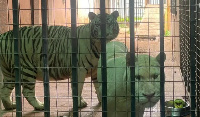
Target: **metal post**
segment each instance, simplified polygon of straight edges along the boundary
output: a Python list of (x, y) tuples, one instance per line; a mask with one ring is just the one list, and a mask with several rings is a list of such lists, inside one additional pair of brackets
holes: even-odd
[(191, 86), (190, 91), (191, 107), (191, 117), (195, 117), (196, 101), (196, 74), (196, 56), (195, 58), (196, 54), (195, 51), (196, 43), (195, 36), (196, 38), (195, 34), (196, 36), (195, 29), (196, 28), (195, 25), (196, 21), (195, 18), (196, 12), (195, 14), (196, 8), (195, 8), (196, 6), (195, 5), (196, 1), (194, 0), (190, 0), (190, 21), (189, 19), (190, 23), (190, 61), (191, 65), (190, 67), (191, 73), (190, 71), (191, 75), (191, 81), (190, 79)]
[(49, 79), (48, 62), (48, 42), (47, 38), (48, 40), (47, 32), (48, 34), (47, 27), (47, 0), (43, 0), (41, 1), (42, 11), (42, 49), (43, 65), (43, 72), (44, 88), (44, 111), (45, 117), (50, 117), (50, 98), (49, 83)]
[(76, 0), (71, 0), (71, 34), (72, 50), (72, 85), (73, 89), (72, 87), (73, 101), (73, 115), (74, 117), (78, 117), (78, 79), (77, 64), (78, 58), (77, 60), (78, 46), (77, 32), (76, 19)]
[[(197, 105), (196, 106), (197, 110), (196, 108), (197, 114), (196, 116), (199, 117), (200, 115), (200, 99), (199, 101), (200, 97), (200, 91), (199, 93), (200, 87), (200, 83), (199, 85), (200, 81), (200, 77), (199, 79), (200, 75), (200, 71), (199, 68), (200, 70), (200, 65), (198, 62), (197, 65), (197, 77), (196, 75), (197, 81), (196, 79), (197, 83), (197, 90), (196, 88), (197, 94), (196, 93), (197, 99), (196, 97), (197, 101)], [(197, 47), (200, 47), (200, 35), (199, 34), (195, 35), (197, 36), (196, 40), (197, 38)], [(196, 61), (199, 61), (200, 59), (199, 54), (200, 56), (200, 49), (199, 48), (195, 50), (197, 50), (197, 55), (198, 55), (196, 59)], [(200, 16), (199, 14), (200, 10), (199, 7), (198, 9), (197, 7), (197, 16), (196, 14), (197, 20)], [(198, 19), (197, 24), (198, 25), (196, 26), (200, 26), (200, 22)], [(198, 33), (200, 33), (200, 28), (198, 27), (197, 30)], [(200, 3), (200, 0), (197, 0), (197, 3)]]
[(18, 0), (12, 0), (13, 10), (13, 31), (14, 47), (14, 57), (15, 73), (15, 87), (16, 103), (16, 117), (21, 117), (22, 115), (22, 108), (21, 91), (21, 75), (20, 70), (21, 72), (20, 67), (20, 56), (19, 58), (20, 50), (19, 48), (20, 46), (19, 29), (19, 15)]
[(31, 12), (31, 25), (34, 25), (34, 0), (30, 0)]
[(101, 18), (100, 16), (101, 20), (101, 64), (102, 68), (101, 69), (102, 73), (101, 71), (102, 77), (102, 117), (107, 117), (107, 70), (106, 66), (107, 68), (106, 53), (106, 22), (105, 7), (105, 0), (100, 0), (100, 10)]
[(165, 117), (165, 83), (164, 68), (164, 5), (163, 0), (160, 0), (160, 105), (161, 117)]
[(131, 59), (130, 64), (130, 69), (131, 85), (131, 117), (135, 117), (136, 116), (135, 113), (135, 41), (134, 36), (135, 38), (134, 30), (135, 32), (134, 27), (134, 22), (135, 24), (134, 17), (135, 12), (134, 5), (135, 5), (134, 2), (136, 1), (132, 0), (129, 0), (129, 12), (130, 16), (129, 14), (130, 18), (130, 59), (131, 57), (130, 61)]

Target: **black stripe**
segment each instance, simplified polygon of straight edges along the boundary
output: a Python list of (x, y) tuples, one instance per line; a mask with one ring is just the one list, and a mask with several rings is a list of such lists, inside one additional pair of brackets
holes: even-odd
[(13, 36), (8, 33), (6, 33), (5, 36), (7, 38), (4, 39), (5, 43), (5, 47), (4, 50), (5, 48), (5, 53), (8, 53), (6, 52), (7, 48), (8, 42), (10, 39), (9, 38), (9, 34), (11, 36)]
[[(57, 34), (60, 35), (58, 34), (59, 32), (59, 28), (61, 28), (56, 26), (52, 27), (51, 25), (52, 29), (51, 27), (52, 30), (53, 31), (49, 32), (48, 36), (49, 34), (49, 39), (51, 37), (53, 40)], [(57, 37), (56, 36), (56, 38), (57, 38)]]
[(40, 29), (38, 32), (34, 33), (33, 39), (40, 39), (42, 35), (40, 31)]
[[(92, 41), (91, 44), (92, 42), (92, 48), (91, 46), (92, 50), (93, 54), (94, 52), (95, 57), (99, 59), (100, 57), (99, 49), (95, 46), (95, 42)], [(95, 49), (95, 50), (94, 51), (94, 49)]]
[[(48, 46), (48, 53), (49, 55), (48, 60), (51, 60), (49, 59), (53, 57), (55, 60), (55, 54), (54, 56), (55, 53), (53, 51), (58, 48), (54, 47), (54, 42), (51, 41), (51, 44), (49, 41)], [(57, 45), (56, 43), (57, 47), (60, 47)]]
[(34, 28), (34, 32), (33, 36), (34, 34), (34, 39), (37, 39), (37, 37), (41, 37), (41, 32), (42, 34), (41, 27), (39, 26), (35, 27)]
[(59, 32), (61, 32), (60, 36), (63, 38), (60, 39), (65, 39), (66, 37), (66, 33), (65, 33), (67, 29), (65, 28), (67, 27), (63, 27), (62, 29), (63, 30)]
[(56, 78), (55, 77), (55, 75), (53, 73), (53, 68), (50, 67), (49, 69), (49, 73), (50, 77)]
[(32, 63), (36, 70), (37, 70), (36, 66), (33, 61), (34, 61), (34, 56), (36, 56), (35, 53), (35, 44), (34, 46), (36, 39), (33, 39), (33, 37), (31, 43), (33, 44), (31, 45), (33, 48), (32, 52), (33, 52), (31, 56), (31, 59)]
[(83, 66), (86, 70), (88, 74), (88, 70), (85, 66), (83, 60), (82, 61)]
[(85, 54), (85, 58), (90, 66), (93, 67), (93, 65), (88, 59), (86, 55)]
[(55, 75), (55, 79), (61, 78), (60, 77), (58, 71), (59, 71), (58, 68), (52, 68), (55, 70), (53, 70)]
[(92, 54), (89, 48), (87, 46), (88, 54), (92, 55)]
[(59, 53), (54, 55), (57, 57), (58, 66), (55, 67), (62, 66), (62, 59), (58, 56), (62, 53)]
[[(21, 73), (22, 74), (28, 77), (30, 77), (36, 79), (36, 76), (32, 75), (27, 73), (22, 70)], [(23, 79), (24, 79), (24, 78), (23, 77)]]
[[(28, 63), (29, 62), (32, 66), (33, 64), (29, 58), (28, 53), (26, 49), (27, 46), (25, 42), (27, 41), (25, 39), (24, 42), (24, 46), (23, 44), (24, 48), (24, 52), (22, 49), (22, 53), (23, 51), (25, 55), (23, 57), (22, 55), (23, 61), (26, 65), (30, 67)], [(27, 61), (28, 61), (28, 62), (27, 63)]]
[(29, 31), (25, 32), (28, 34), (26, 36), (28, 37), (24, 39), (28, 40), (28, 43), (31, 41), (34, 34), (33, 33), (32, 27), (28, 28), (30, 29), (26, 29)]
[[(95, 57), (99, 59), (100, 58), (99, 53), (92, 48), (91, 48), (93, 53), (95, 56)], [(94, 45), (93, 44), (93, 46), (94, 46)]]
[(21, 67), (22, 67), (31, 71), (35, 73), (37, 73), (37, 67), (34, 67), (26, 66), (21, 63)]
[[(31, 81), (27, 80), (31, 78), (23, 78), (22, 78), (22, 82), (26, 82), (27, 83)], [(32, 84), (34, 84), (33, 81)], [(31, 79), (31, 80), (32, 80), (33, 79)]]
[[(22, 85), (24, 89), (26, 89), (33, 90), (35, 87), (35, 83), (25, 82), (26, 85)], [(30, 87), (31, 86), (33, 87)]]
[(34, 34), (40, 31), (41, 27), (39, 26), (35, 26), (37, 27), (33, 27), (34, 31)]
[[(14, 57), (14, 56), (12, 56), (12, 53), (10, 53), (10, 52), (12, 52), (13, 49), (14, 48), (14, 40), (13, 39), (10, 39), (10, 50), (9, 50), (10, 52), (9, 53), (8, 52), (6, 56), (9, 56), (8, 62), (9, 66), (11, 66), (11, 63), (12, 63), (12, 57)], [(10, 54), (9, 53), (10, 53)]]
[(97, 77), (93, 78), (92, 77), (92, 81), (96, 81), (97, 79)]
[(36, 46), (36, 49), (40, 49), (42, 48), (38, 48), (39, 44), (43, 43), (40, 41), (42, 41), (41, 37), (40, 39), (36, 39), (37, 41), (36, 45), (33, 46)]
[(23, 40), (25, 36), (26, 38), (27, 33), (25, 31), (29, 28), (27, 27), (24, 27), (20, 28), (20, 29), (19, 33), (20, 31), (19, 37), (23, 38)]
[[(49, 61), (49, 67), (55, 67), (55, 62), (54, 61), (56, 60), (55, 57), (54, 55), (52, 61)], [(47, 59), (50, 60), (50, 59), (51, 58)], [(52, 55), (52, 54), (51, 53), (51, 55)]]
[[(11, 70), (6, 67), (4, 67), (4, 70), (2, 70), (4, 76), (11, 77), (15, 78), (14, 73), (11, 73)], [(6, 71), (5, 72), (5, 70), (6, 70)]]

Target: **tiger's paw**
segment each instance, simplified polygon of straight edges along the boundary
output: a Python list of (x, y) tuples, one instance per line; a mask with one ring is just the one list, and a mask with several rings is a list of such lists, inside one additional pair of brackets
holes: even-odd
[(78, 107), (80, 108), (87, 107), (87, 104), (85, 100), (81, 97), (79, 97), (78, 100)]
[(95, 92), (97, 95), (97, 97), (100, 104), (102, 100), (100, 94), (98, 90), (95, 91)]
[(14, 102), (11, 104), (4, 105), (6, 111), (7, 110), (11, 110), (16, 109), (16, 103)]
[(97, 96), (99, 103), (103, 102), (102, 101), (101, 97), (98, 95)]
[(38, 104), (38, 105), (34, 107), (34, 109), (40, 111), (40, 110), (44, 110), (44, 105), (45, 104), (42, 103)]

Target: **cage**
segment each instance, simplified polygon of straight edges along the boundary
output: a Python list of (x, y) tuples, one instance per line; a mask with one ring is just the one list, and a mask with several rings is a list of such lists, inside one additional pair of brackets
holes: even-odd
[[(43, 116), (48, 117), (119, 117), (166, 117), (170, 116), (199, 117), (199, 18), (199, 0), (112, 0), (108, 1), (104, 0), (14, 0), (0, 0), (0, 54), (1, 76), (1, 99), (3, 104), (1, 104), (1, 116), (15, 117), (28, 116), (39, 117)], [(44, 101), (44, 105), (40, 103)], [(34, 92), (35, 92), (37, 99), (35, 97)]]

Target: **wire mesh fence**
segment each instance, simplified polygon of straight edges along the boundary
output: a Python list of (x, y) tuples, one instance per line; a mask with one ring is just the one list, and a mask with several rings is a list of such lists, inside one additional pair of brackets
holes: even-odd
[(198, 15), (199, 7), (197, 3), (199, 2), (198, 0), (194, 1), (187, 1), (189, 0), (183, 1), (181, 0), (179, 9), (180, 9), (180, 54), (181, 52), (180, 59), (181, 59), (180, 63), (182, 74), (183, 77), (185, 82), (185, 86), (187, 87), (187, 92), (188, 90), (190, 94), (191, 110), (192, 111), (191, 116), (199, 116), (199, 39), (198, 37), (199, 33), (198, 26), (199, 28), (199, 23), (198, 19), (199, 17)]
[(108, 1), (104, 0), (70, 0), (0, 0), (0, 62), (2, 74), (1, 80), (3, 85), (1, 91), (2, 109), (1, 114), (4, 116), (31, 116), (36, 117), (43, 116), (48, 117), (52, 116), (97, 117), (162, 117), (175, 116), (194, 117), (199, 116), (199, 23), (198, 17), (199, 13), (198, 0), (191, 1), (189, 0), (112, 0)]

